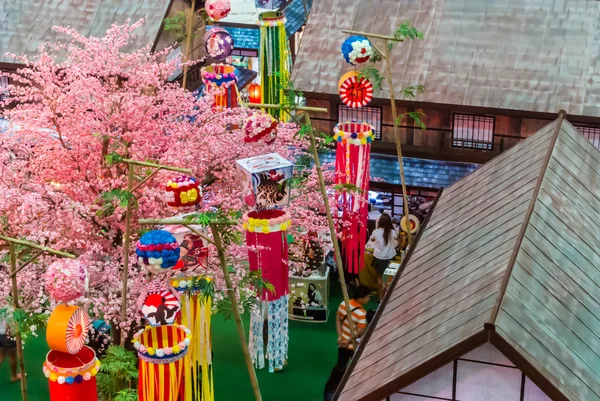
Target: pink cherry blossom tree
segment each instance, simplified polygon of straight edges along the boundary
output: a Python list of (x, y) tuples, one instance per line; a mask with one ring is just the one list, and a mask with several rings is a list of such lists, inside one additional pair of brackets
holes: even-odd
[[(216, 110), (212, 107), (212, 94), (199, 97), (166, 80), (178, 66), (164, 61), (167, 50), (151, 55), (149, 46), (131, 51), (126, 49), (141, 22), (113, 25), (102, 38), (86, 38), (69, 28), (54, 28), (64, 35), (65, 41), (44, 45), (33, 59), (15, 55), (26, 66), (10, 76), (13, 82), (3, 115), (11, 125), (0, 137), (0, 232), (74, 253), (87, 268), (89, 276), (89, 290), (85, 297), (90, 301), (96, 316), (118, 324), (126, 331), (140, 319), (135, 304), (147, 281), (146, 273), (136, 264), (130, 267), (127, 317), (120, 314), (124, 222), (125, 208), (128, 202), (135, 202), (133, 244), (143, 229), (136, 223), (139, 218), (165, 218), (181, 212), (167, 207), (163, 199), (163, 186), (172, 175), (161, 172), (134, 192), (137, 202), (126, 190), (126, 165), (120, 161), (127, 158), (192, 169), (204, 185), (204, 198), (200, 210), (244, 211), (234, 161), (274, 151), (291, 160), (302, 160), (309, 142), (297, 135), (298, 127), (293, 124), (279, 124), (277, 139), (273, 145), (243, 143), (241, 129), (244, 119), (256, 111), (241, 108)], [(302, 183), (293, 189), (293, 199), (289, 208), (295, 226), (317, 231), (326, 228), (316, 175), (310, 166), (295, 172)], [(52, 261), (46, 258), (19, 273), (19, 285), (24, 307), (30, 311), (41, 312), (49, 310), (50, 300), (40, 284), (45, 269)], [(243, 244), (232, 244), (228, 250), (229, 259), (237, 267), (234, 282), (239, 282), (245, 271), (239, 261), (245, 258), (247, 250)], [(214, 249), (209, 249), (209, 264), (206, 273), (214, 277), (218, 289), (225, 289)], [(0, 266), (0, 300), (6, 299), (10, 286), (7, 266)], [(150, 173), (138, 168), (136, 180), (140, 181)], [(235, 228), (242, 234), (241, 223)]]

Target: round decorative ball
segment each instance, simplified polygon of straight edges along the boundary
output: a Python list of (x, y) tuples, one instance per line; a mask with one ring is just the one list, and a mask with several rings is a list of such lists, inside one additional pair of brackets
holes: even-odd
[(48, 292), (53, 299), (59, 302), (67, 302), (72, 301), (84, 295), (87, 289), (87, 270), (83, 267), (79, 261), (70, 259), (60, 259), (51, 264), (46, 271), (44, 275), (45, 287)]
[(348, 107), (353, 108), (360, 108), (368, 105), (373, 98), (373, 85), (367, 78), (363, 77), (359, 78), (358, 72), (354, 71), (350, 71), (342, 76), (338, 84), (338, 89), (342, 103)]
[(217, 21), (222, 19), (226, 17), (230, 13), (231, 9), (231, 5), (230, 0), (206, 0), (205, 9), (207, 14), (212, 20)]
[(177, 263), (180, 257), (180, 248), (175, 237), (170, 233), (164, 230), (154, 230), (148, 232), (141, 237), (136, 246), (136, 253), (139, 263), (152, 273), (160, 273), (173, 269)]
[(264, 113), (256, 113), (246, 119), (243, 126), (244, 138), (244, 142), (249, 143), (263, 142), (269, 145), (275, 141), (277, 136), (277, 122), (270, 114)]
[(150, 325), (155, 327), (156, 326), (166, 325), (175, 323), (176, 318), (180, 311), (181, 307), (180, 301), (176, 292), (160, 280), (154, 280), (147, 288), (138, 301), (138, 306), (140, 311)]
[(174, 207), (184, 207), (196, 205), (201, 201), (202, 191), (198, 181), (195, 178), (186, 176), (181, 176), (168, 181), (165, 190), (165, 199), (168, 205)]
[(367, 62), (373, 54), (372, 46), (369, 40), (363, 36), (355, 35), (347, 38), (343, 43), (341, 47), (341, 51), (344, 58), (347, 63), (354, 65), (362, 64)]
[(206, 52), (208, 56), (216, 60), (223, 60), (231, 54), (234, 48), (234, 42), (232, 37), (225, 29), (218, 27), (212, 28), (206, 31), (204, 38)]

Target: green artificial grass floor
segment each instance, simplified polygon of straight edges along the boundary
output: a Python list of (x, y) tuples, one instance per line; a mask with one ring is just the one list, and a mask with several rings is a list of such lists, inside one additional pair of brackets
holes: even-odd
[[(329, 304), (330, 315), (327, 323), (314, 323), (290, 321), (289, 364), (282, 372), (269, 373), (267, 367), (256, 372), (264, 401), (322, 401), (324, 385), (336, 361), (337, 351), (335, 324), (335, 313), (342, 298), (339, 283), (332, 283)], [(234, 320), (225, 321), (223, 317), (219, 315), (213, 317), (213, 341), (214, 365), (215, 401), (253, 401), (254, 399)], [(42, 365), (48, 350), (43, 333), (40, 336), (27, 343), (24, 350), (30, 401), (49, 401), (47, 381), (42, 372)], [(0, 368), (0, 401), (17, 401), (21, 400), (19, 383), (10, 383), (8, 360)], [(244, 318), (244, 328), (248, 331), (249, 321), (247, 314)], [(375, 305), (368, 305), (366, 309), (371, 309)]]

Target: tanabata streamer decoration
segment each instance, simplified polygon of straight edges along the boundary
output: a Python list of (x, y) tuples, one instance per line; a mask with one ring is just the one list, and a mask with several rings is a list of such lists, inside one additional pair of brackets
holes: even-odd
[(231, 54), (234, 48), (234, 42), (232, 37), (225, 29), (218, 27), (207, 29), (204, 37), (205, 49), (207, 54), (212, 58), (216, 60), (223, 60)]
[(177, 293), (173, 290), (165, 285), (160, 280), (154, 279), (149, 285), (140, 297), (139, 302), (139, 309), (149, 324), (154, 327), (158, 326), (171, 324), (175, 323), (177, 316), (181, 309), (181, 304)]
[(286, 232), (291, 223), (290, 213), (280, 210), (249, 211), (243, 218), (243, 226), (246, 232), (246, 242), (249, 248), (248, 256), (250, 271), (260, 271), (263, 279), (274, 286), (274, 292), (264, 291), (260, 295), (262, 301), (259, 309), (252, 312), (251, 316), (250, 343), (249, 347), (253, 361), (258, 368), (264, 368), (264, 354), (263, 326), (265, 315), (268, 315), (268, 339), (266, 356), (269, 362), (269, 371), (273, 372), (282, 369), (288, 356), (288, 314), (289, 292), (288, 246)]
[(364, 251), (366, 243), (367, 233), (368, 205), (368, 192), (370, 177), (370, 145), (373, 140), (373, 129), (368, 123), (347, 122), (337, 124), (334, 130), (334, 138), (337, 142), (336, 155), (336, 183), (355, 187), (356, 191), (342, 190), (339, 197), (339, 204), (342, 208), (342, 220), (345, 224), (342, 233), (342, 241), (346, 266), (349, 273), (358, 274), (364, 266)]
[(51, 314), (48, 321), (46, 333), (47, 342), (50, 349), (64, 353), (77, 354), (83, 347), (87, 339), (91, 323), (88, 314), (81, 308), (77, 306), (71, 306), (64, 304), (58, 304)]
[(209, 288), (212, 278), (200, 276), (179, 276), (171, 279), (170, 284), (176, 291), (180, 292), (182, 309), (179, 322), (190, 329), (194, 340), (190, 343), (188, 352), (184, 359), (185, 374), (184, 383), (185, 401), (214, 401), (214, 387), (212, 367), (211, 322), (211, 315), (212, 301), (211, 296), (202, 292), (204, 288)]
[(165, 230), (154, 230), (146, 233), (140, 238), (136, 246), (136, 252), (139, 263), (152, 273), (159, 273), (169, 271), (175, 267), (180, 257), (180, 248), (174, 236)]
[[(260, 27), (260, 61), (262, 101), (267, 104), (281, 104), (285, 96), (283, 84), (289, 80), (291, 65), (291, 55), (285, 27), (286, 20), (283, 13), (278, 11), (271, 11), (260, 14), (258, 23)], [(281, 110), (277, 109), (269, 109), (268, 112), (279, 120), (285, 120), (284, 116)]]
[(282, 0), (255, 0), (255, 7), (258, 8), (264, 9), (275, 10), (280, 8), (282, 3)]
[(249, 143), (263, 142), (269, 145), (275, 141), (277, 136), (277, 121), (269, 114), (260, 112), (254, 114), (246, 119), (243, 126), (244, 138), (244, 142)]
[[(420, 224), (419, 218), (411, 214), (408, 215), (409, 218), (410, 224), (410, 234), (414, 234), (419, 230)], [(407, 232), (408, 232), (407, 221), (406, 216), (403, 216), (400, 222), (400, 227), (402, 231)]]
[(286, 207), (289, 201), (291, 182), (291, 178), (293, 174), (293, 164), (275, 152), (268, 154), (240, 160), (236, 162), (242, 188), (242, 195), (245, 203), (250, 207), (260, 210)]
[(346, 62), (352, 65), (362, 64), (367, 62), (373, 54), (372, 46), (369, 40), (363, 36), (354, 35), (347, 38), (342, 44), (341, 49), (342, 54)]
[(373, 85), (366, 77), (358, 77), (359, 73), (355, 71), (350, 71), (342, 76), (339, 82), (338, 87), (339, 92), (342, 103), (348, 107), (353, 108), (360, 108), (368, 105), (373, 98)]
[(83, 296), (87, 288), (87, 270), (81, 265), (79, 261), (70, 259), (60, 259), (51, 264), (47, 269), (44, 275), (45, 287), (48, 292), (53, 299), (59, 302), (67, 302), (72, 301)]
[(96, 375), (100, 368), (100, 363), (96, 357), (94, 350), (88, 346), (84, 346), (79, 352), (74, 355), (53, 350), (48, 353), (43, 368), (43, 372), (49, 383), (50, 401), (98, 401), (96, 386)]
[(193, 206), (197, 204), (201, 201), (202, 192), (198, 182), (195, 178), (185, 176), (181, 176), (168, 181), (165, 190), (165, 198), (168, 205), (174, 207), (180, 207)]
[(201, 74), (203, 82), (207, 87), (212, 87), (215, 99), (215, 106), (220, 107), (233, 108), (238, 106), (237, 77), (235, 73), (235, 67), (223, 64), (214, 64), (203, 68), (202, 67)]
[(175, 324), (155, 327), (148, 326), (133, 335), (133, 344), (138, 353), (139, 358), (138, 401), (175, 401), (184, 395), (182, 385), (184, 373), (184, 358), (188, 352), (188, 348), (192, 339), (191, 331), (183, 325)]
[(205, 9), (208, 16), (214, 21), (218, 21), (226, 17), (230, 13), (231, 9), (231, 5), (230, 0), (206, 0), (205, 5)]

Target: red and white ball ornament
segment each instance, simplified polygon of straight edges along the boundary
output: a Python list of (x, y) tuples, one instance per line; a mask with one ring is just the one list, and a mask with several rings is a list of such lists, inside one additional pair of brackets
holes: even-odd
[(182, 207), (193, 206), (201, 202), (202, 192), (199, 182), (195, 178), (186, 176), (181, 176), (168, 181), (165, 191), (165, 199), (168, 205), (174, 207)]
[(348, 107), (353, 108), (360, 108), (368, 105), (373, 98), (373, 84), (365, 77), (359, 77), (359, 73), (355, 71), (350, 71), (342, 76), (338, 84), (338, 89), (342, 103)]
[(244, 138), (244, 143), (250, 143), (263, 142), (269, 145), (275, 141), (277, 136), (277, 122), (270, 114), (264, 113), (256, 113), (246, 119), (243, 126)]
[(209, 17), (214, 21), (218, 21), (226, 17), (230, 13), (231, 9), (231, 5), (230, 0), (206, 0), (205, 7), (206, 12)]

